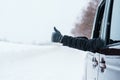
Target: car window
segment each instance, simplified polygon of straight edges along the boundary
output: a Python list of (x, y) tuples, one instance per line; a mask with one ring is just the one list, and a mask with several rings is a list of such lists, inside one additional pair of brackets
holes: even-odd
[(112, 19), (111, 26), (110, 35), (110, 39), (112, 39), (114, 41), (120, 41), (120, 0), (116, 0), (114, 3), (113, 8)]
[(107, 0), (105, 7), (105, 11), (104, 14), (105, 12), (102, 22), (102, 24), (100, 32), (101, 32), (100, 35), (101, 38), (105, 41), (105, 45), (110, 44), (108, 43), (113, 43), (113, 41), (110, 37), (111, 33), (110, 35), (111, 23), (112, 18), (113, 6), (113, 0)]

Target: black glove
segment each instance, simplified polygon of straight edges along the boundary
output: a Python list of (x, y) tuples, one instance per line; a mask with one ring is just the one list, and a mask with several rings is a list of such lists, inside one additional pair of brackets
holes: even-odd
[(61, 41), (63, 37), (61, 33), (60, 34), (60, 30), (59, 32), (54, 26), (54, 31), (56, 31), (52, 33), (52, 42), (61, 42)]

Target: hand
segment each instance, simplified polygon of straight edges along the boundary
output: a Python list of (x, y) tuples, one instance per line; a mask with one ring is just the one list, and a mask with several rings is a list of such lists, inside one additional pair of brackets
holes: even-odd
[(61, 31), (58, 31), (54, 26), (54, 32), (52, 34), (52, 42), (61, 42), (63, 36), (62, 35), (60, 32)]

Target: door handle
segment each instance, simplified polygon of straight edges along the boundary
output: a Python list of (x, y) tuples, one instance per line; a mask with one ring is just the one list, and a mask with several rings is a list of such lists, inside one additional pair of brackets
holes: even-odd
[(106, 68), (106, 63), (104, 59), (105, 58), (101, 58), (100, 64), (101, 72), (104, 72)]
[(98, 62), (96, 58), (94, 57), (92, 58), (92, 62), (93, 68), (94, 68), (98, 66)]

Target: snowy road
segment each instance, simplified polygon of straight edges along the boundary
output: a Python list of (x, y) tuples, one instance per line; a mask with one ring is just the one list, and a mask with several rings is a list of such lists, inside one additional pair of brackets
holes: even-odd
[(16, 44), (4, 42), (0, 42), (0, 80), (82, 80), (83, 71), (84, 67), (83, 69), (84, 60), (83, 62), (85, 55), (82, 51), (66, 47), (57, 44), (45, 45), (41, 46), (35, 45)]

